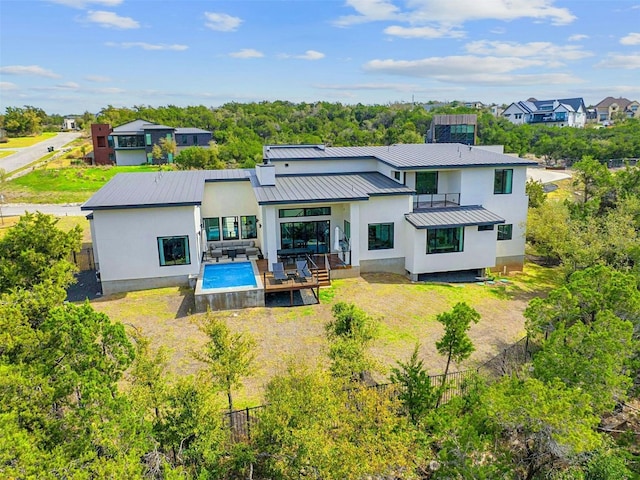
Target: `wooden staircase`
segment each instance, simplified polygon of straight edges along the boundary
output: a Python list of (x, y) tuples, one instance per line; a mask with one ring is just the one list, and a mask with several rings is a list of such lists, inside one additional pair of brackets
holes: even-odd
[(314, 274), (317, 275), (318, 281), (318, 283), (320, 287), (329, 286), (331, 285), (331, 281), (330, 279), (328, 270), (324, 268), (317, 268), (319, 269), (314, 269)]

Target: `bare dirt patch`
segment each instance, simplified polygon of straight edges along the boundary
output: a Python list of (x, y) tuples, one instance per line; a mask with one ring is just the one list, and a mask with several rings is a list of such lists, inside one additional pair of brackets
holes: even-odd
[[(545, 291), (552, 283), (552, 277), (536, 265), (530, 265), (529, 271), (502, 283), (491, 285), (463, 284), (459, 285), (414, 283), (397, 274), (370, 274), (357, 278), (334, 281), (332, 287), (321, 290), (321, 304), (282, 308), (255, 308), (211, 313), (225, 320), (232, 330), (246, 332), (253, 336), (257, 344), (256, 373), (245, 381), (245, 387), (237, 394), (238, 406), (259, 404), (264, 386), (272, 376), (283, 371), (289, 361), (328, 366), (324, 325), (332, 318), (331, 308), (338, 300), (353, 303), (380, 321), (380, 334), (370, 350), (381, 366), (378, 380), (386, 380), (389, 369), (399, 360), (407, 360), (417, 341), (421, 344), (420, 353), (430, 374), (442, 373), (446, 360), (436, 352), (435, 343), (442, 335), (443, 328), (436, 320), (437, 314), (448, 310), (463, 300), (480, 312), (482, 319), (469, 330), (476, 349), (469, 360), (455, 369), (466, 369), (488, 360), (525, 335), (523, 312), (530, 298)], [(191, 352), (203, 345), (206, 339), (197, 326), (204, 314), (193, 314), (193, 295), (190, 289), (167, 288), (107, 297), (91, 302), (95, 308), (139, 331), (150, 339), (153, 347), (164, 346), (170, 350), (170, 371), (178, 375), (194, 373), (204, 367), (192, 358)]]

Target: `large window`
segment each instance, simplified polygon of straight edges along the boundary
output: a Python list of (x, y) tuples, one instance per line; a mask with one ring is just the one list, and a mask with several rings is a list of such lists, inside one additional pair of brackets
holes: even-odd
[(159, 256), (160, 266), (183, 265), (190, 264), (189, 247), (189, 243), (188, 236), (173, 236), (169, 237), (157, 237)]
[(494, 186), (494, 194), (512, 194), (513, 169), (495, 169)]
[(512, 229), (513, 225), (511, 224), (499, 224), (498, 227), (497, 240), (511, 240), (512, 238)]
[(205, 232), (207, 237), (207, 241), (220, 241), (220, 229), (219, 218), (204, 218), (203, 220)]
[(243, 239), (253, 239), (257, 238), (257, 221), (256, 216), (241, 216), (241, 235)]
[(438, 194), (438, 172), (416, 172), (416, 194)]
[(282, 249), (298, 248), (307, 249), (314, 253), (325, 253), (329, 251), (330, 241), (330, 221), (312, 221), (310, 222), (285, 222), (280, 224), (281, 244)]
[(331, 207), (312, 207), (310, 208), (281, 209), (279, 211), (279, 218), (300, 217), (331, 215)]
[(462, 252), (464, 244), (464, 227), (454, 227), (452, 228), (445, 228), (427, 229), (427, 254), (447, 253), (456, 252)]
[(118, 148), (140, 148), (145, 146), (145, 139), (144, 135), (120, 135), (114, 138), (118, 139), (117, 140), (117, 144)]
[(390, 249), (394, 248), (394, 223), (383, 223), (381, 224), (368, 224), (368, 250)]
[(232, 216), (230, 217), (222, 217), (222, 226), (223, 240), (235, 240), (239, 239), (238, 216)]

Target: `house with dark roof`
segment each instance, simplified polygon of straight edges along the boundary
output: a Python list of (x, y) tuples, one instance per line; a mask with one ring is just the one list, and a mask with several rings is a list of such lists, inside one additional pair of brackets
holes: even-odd
[(107, 124), (92, 124), (91, 128), (92, 140), (94, 151), (94, 160), (96, 164), (137, 165), (145, 163), (153, 164), (160, 163), (173, 163), (173, 153), (163, 154), (162, 158), (153, 158), (153, 146), (160, 144), (161, 139), (167, 139), (175, 142), (177, 151), (191, 146), (208, 147), (212, 139), (212, 132), (196, 128), (176, 128), (157, 124), (140, 119), (130, 122), (113, 128)]
[(200, 274), (212, 244), (239, 241), (252, 242), (270, 265), (292, 251), (313, 257), (337, 257), (345, 268), (332, 271), (332, 276), (354, 276), (368, 272), (396, 272), (416, 281), (444, 272), (468, 272), (477, 276), (489, 268), (501, 271), (519, 270), (523, 267), (527, 208), (526, 167), (536, 163), (474, 146), (445, 143), (358, 147), (326, 147), (322, 145), (271, 145), (263, 148), (263, 162), (252, 169), (201, 171), (168, 171), (153, 173), (119, 173), (81, 207), (90, 214), (94, 252), (104, 294), (169, 285), (185, 285)]
[(640, 102), (621, 97), (617, 98), (611, 97), (607, 97), (595, 106), (596, 118), (599, 123), (607, 125), (614, 123), (618, 118), (616, 117), (627, 118), (640, 118)]
[(477, 137), (477, 114), (445, 114), (443, 115), (434, 115), (426, 136), (427, 143), (460, 143), (468, 145), (475, 145)]
[(582, 98), (553, 99), (549, 100), (537, 100), (532, 98), (525, 101), (519, 101), (513, 103), (503, 111), (502, 116), (506, 118), (512, 123), (517, 125), (526, 124), (542, 124), (563, 127), (568, 126), (573, 127), (584, 128), (587, 117), (587, 110)]

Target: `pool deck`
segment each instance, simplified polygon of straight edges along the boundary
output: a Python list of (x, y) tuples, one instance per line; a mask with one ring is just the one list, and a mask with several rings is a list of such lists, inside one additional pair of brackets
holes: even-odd
[[(320, 286), (316, 272), (312, 271), (313, 276), (310, 278), (302, 278), (296, 275), (296, 269), (286, 270), (288, 280), (276, 280), (273, 275), (268, 269), (268, 261), (263, 259), (251, 259), (255, 271), (257, 271), (258, 289), (263, 289), (264, 294), (289, 292), (290, 306), (294, 306), (294, 293), (303, 290), (311, 290), (318, 304), (319, 302), (319, 292)], [(224, 305), (219, 302), (213, 302), (209, 299), (207, 303), (211, 309), (227, 309), (238, 303), (226, 301)], [(243, 259), (232, 260), (224, 258), (216, 262), (206, 259), (203, 265), (212, 264), (218, 265), (235, 262), (235, 263), (247, 261)], [(234, 287), (227, 289), (222, 289), (226, 291), (228, 298), (230, 293), (242, 290), (250, 290), (245, 287)], [(257, 306), (254, 299), (245, 306), (250, 307)], [(199, 297), (203, 292), (196, 287), (196, 293)], [(197, 286), (201, 285), (201, 274)], [(220, 293), (218, 295), (222, 294), (221, 290), (217, 289)], [(203, 308), (197, 308), (198, 311)], [(264, 299), (262, 302), (264, 307)]]

